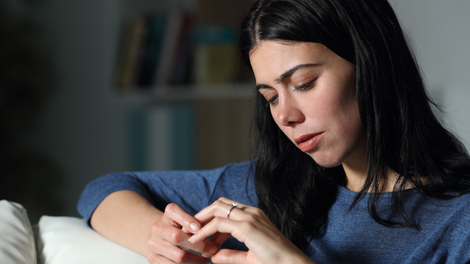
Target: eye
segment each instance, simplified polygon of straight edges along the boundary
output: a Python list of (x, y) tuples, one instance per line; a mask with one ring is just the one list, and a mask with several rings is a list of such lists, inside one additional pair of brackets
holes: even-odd
[(277, 102), (278, 96), (279, 95), (275, 95), (273, 96), (269, 99), (267, 99), (267, 103), (271, 105), (273, 105)]
[(268, 105), (273, 105), (277, 102), (278, 98), (278, 94), (276, 90), (271, 88), (267, 88), (265, 89), (260, 89), (258, 90), (263, 97), (264, 97)]
[(294, 91), (306, 91), (310, 89), (316, 81), (318, 79), (314, 79), (309, 82), (295, 87), (294, 86)]

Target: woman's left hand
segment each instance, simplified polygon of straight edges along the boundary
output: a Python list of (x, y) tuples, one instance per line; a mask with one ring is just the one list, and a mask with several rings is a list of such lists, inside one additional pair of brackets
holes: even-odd
[(202, 241), (213, 234), (211, 241), (219, 245), (221, 244), (231, 235), (241, 242), (245, 244), (249, 250), (243, 251), (224, 249), (220, 250), (212, 256), (213, 263), (240, 263), (261, 264), (284, 263), (314, 263), (277, 229), (277, 228), (267, 217), (262, 210), (239, 203), (233, 208), (232, 207), (236, 202), (226, 198), (221, 198), (194, 216), (203, 226), (197, 233), (190, 238), (190, 243), (197, 243)]

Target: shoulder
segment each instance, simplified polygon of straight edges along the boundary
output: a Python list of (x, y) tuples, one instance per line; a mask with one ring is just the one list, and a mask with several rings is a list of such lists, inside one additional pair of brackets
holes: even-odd
[(248, 161), (247, 162), (237, 163), (232, 163), (224, 167), (222, 173), (221, 171), (220, 183), (223, 184), (234, 185), (232, 186), (237, 188), (241, 186), (240, 184), (241, 182), (245, 183), (245, 182), (253, 180), (254, 175), (252, 168), (252, 162)]
[(253, 162), (249, 161), (245, 161), (247, 162), (235, 163), (231, 163), (224, 167), (224, 174), (233, 174), (237, 175), (241, 177), (246, 177), (251, 175), (251, 170)]
[(470, 240), (470, 193), (468, 193), (452, 199), (448, 201), (447, 206), (452, 207), (454, 222), (456, 224), (456, 228), (459, 229), (458, 232), (461, 230), (468, 234)]
[(429, 217), (433, 216), (434, 219), (437, 220), (436, 224), (444, 223), (444, 220), (450, 221), (454, 224), (459, 223), (466, 224), (470, 224), (470, 193), (467, 193), (451, 199), (439, 199), (426, 197), (422, 196), (419, 198), (414, 200), (414, 205), (422, 209), (419, 214), (422, 214)]
[(430, 203), (428, 209), (427, 218), (430, 219), (434, 218), (435, 230), (441, 228), (443, 232), (448, 235), (446, 237), (450, 238), (448, 242), (453, 245), (456, 243), (466, 243), (470, 246), (470, 193), (467, 193), (452, 199), (444, 200), (440, 200)]
[(445, 252), (446, 260), (452, 263), (468, 263), (470, 260), (470, 251), (468, 250), (470, 247), (470, 193), (468, 193), (458, 197), (448, 200), (442, 202), (442, 208), (447, 217), (442, 219), (443, 221), (441, 227), (443, 231), (446, 235), (440, 238), (440, 245), (438, 246), (436, 251), (440, 251)]
[(219, 178), (213, 195), (211, 199), (214, 201), (221, 197), (226, 197), (248, 205), (253, 205), (257, 204), (257, 200), (254, 188), (254, 176), (252, 168), (252, 164), (251, 160), (246, 162), (238, 163), (232, 163), (224, 167)]
[(409, 261), (403, 263), (468, 263), (470, 260), (470, 230), (470, 194), (466, 194), (450, 199), (438, 199), (430, 198), (415, 192), (413, 201), (414, 209), (407, 212), (416, 220), (419, 227), (419, 231), (407, 231), (407, 233), (413, 233), (413, 236), (405, 235), (409, 241), (414, 241), (415, 245)]

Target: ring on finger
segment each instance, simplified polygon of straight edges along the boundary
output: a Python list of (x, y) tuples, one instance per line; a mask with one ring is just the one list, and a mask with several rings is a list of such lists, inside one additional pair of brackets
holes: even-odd
[(238, 203), (237, 202), (233, 202), (231, 207), (228, 211), (227, 214), (227, 219), (229, 219), (231, 213), (234, 208), (238, 206)]

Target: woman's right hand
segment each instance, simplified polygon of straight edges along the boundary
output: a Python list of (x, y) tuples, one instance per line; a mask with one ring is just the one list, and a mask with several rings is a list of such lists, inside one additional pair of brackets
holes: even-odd
[[(150, 238), (148, 242), (148, 250), (147, 259), (151, 264), (160, 263), (164, 264), (169, 263), (208, 263), (207, 257), (211, 256), (218, 251), (218, 246), (214, 243), (206, 240), (193, 244), (187, 240), (200, 229), (201, 225), (198, 220), (186, 212), (180, 207), (173, 203), (171, 203), (166, 206), (164, 213), (160, 219), (152, 225)], [(186, 251), (191, 250), (197, 252), (202, 253), (202, 256)]]

